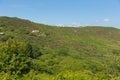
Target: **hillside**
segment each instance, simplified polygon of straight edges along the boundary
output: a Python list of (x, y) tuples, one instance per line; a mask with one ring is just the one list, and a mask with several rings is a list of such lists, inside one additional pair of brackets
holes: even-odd
[[(0, 17), (0, 41), (1, 47), (0, 52), (2, 53), (3, 52), (7, 55), (13, 56), (12, 52), (13, 53), (17, 51), (16, 50), (18, 51), (16, 56), (20, 53), (24, 53), (19, 51), (21, 51), (27, 48), (28, 53), (30, 53), (30, 56), (26, 56), (25, 54), (21, 54), (27, 57), (25, 57), (25, 58), (31, 61), (32, 66), (30, 67), (28, 72), (25, 72), (21, 70), (21, 74), (17, 74), (18, 69), (20, 68), (14, 69), (12, 66), (12, 70), (7, 67), (1, 67), (4, 63), (6, 66), (6, 63), (2, 61), (3, 57), (6, 58), (3, 54), (1, 54), (0, 61), (0, 68), (1, 66), (0, 72), (1, 70), (0, 76), (2, 76), (0, 79), (7, 78), (4, 80), (15, 80), (17, 77), (17, 80), (120, 80), (120, 59), (119, 61), (120, 55), (120, 30), (116, 28), (110, 27), (95, 26), (77, 27), (78, 28), (72, 27), (58, 27), (35, 23), (28, 20), (21, 19), (14, 17), (13, 18), (9, 17)], [(12, 65), (16, 63), (13, 60), (12, 64), (11, 61), (7, 66), (9, 65), (14, 66)], [(26, 43), (28, 43), (34, 48), (28, 48)], [(13, 47), (9, 49), (8, 44), (13, 45)], [(15, 47), (17, 43), (15, 42), (18, 41), (19, 46)], [(22, 70), (28, 70), (29, 66)], [(31, 54), (30, 49), (33, 49), (32, 53)], [(14, 74), (12, 73), (11, 72), (13, 71), (15, 70)], [(7, 71), (10, 72), (11, 73), (7, 73)], [(26, 63), (24, 64), (27, 64), (27, 60)], [(8, 50), (5, 49), (8, 48)], [(14, 48), (15, 50), (12, 49)], [(9, 58), (12, 59), (14, 58)]]

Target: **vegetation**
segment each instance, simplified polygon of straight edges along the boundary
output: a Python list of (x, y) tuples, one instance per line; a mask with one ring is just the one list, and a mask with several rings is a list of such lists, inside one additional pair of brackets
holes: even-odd
[(115, 28), (110, 27), (90, 26), (74, 28), (75, 27), (58, 27), (40, 24), (32, 22), (28, 20), (21, 19), (14, 17), (15, 18), (5, 17), (0, 17), (0, 80), (120, 80), (120, 39), (119, 34), (120, 36), (120, 30)]

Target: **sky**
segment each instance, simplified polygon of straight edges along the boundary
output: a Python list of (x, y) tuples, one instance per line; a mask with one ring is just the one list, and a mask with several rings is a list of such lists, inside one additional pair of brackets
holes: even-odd
[(109, 26), (116, 27), (120, 28), (120, 0), (0, 0), (0, 16), (18, 17), (21, 18), (30, 20), (34, 22), (46, 24), (50, 25), (65, 26), (101, 26)]

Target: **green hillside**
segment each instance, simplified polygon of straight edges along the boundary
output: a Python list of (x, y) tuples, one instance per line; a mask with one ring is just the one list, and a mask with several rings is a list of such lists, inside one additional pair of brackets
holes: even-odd
[(72, 27), (58, 27), (35, 23), (28, 20), (21, 19), (14, 17), (0, 17), (0, 80), (120, 80), (120, 30), (116, 28), (110, 27), (95, 26), (77, 27), (78, 28)]

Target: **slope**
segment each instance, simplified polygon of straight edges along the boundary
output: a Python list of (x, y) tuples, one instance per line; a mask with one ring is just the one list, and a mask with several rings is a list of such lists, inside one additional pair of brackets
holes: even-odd
[[(99, 80), (108, 80), (113, 79), (113, 80), (117, 78), (119, 80), (120, 72), (120, 59), (119, 61), (120, 55), (120, 39), (119, 34), (120, 36), (120, 30), (116, 28), (110, 27), (95, 26), (77, 27), (78, 28), (72, 27), (58, 27), (41, 24), (35, 23), (28, 20), (21, 19), (14, 17), (15, 18), (5, 17), (0, 17), (0, 32), (3, 34), (0, 34), (0, 39), (1, 43), (3, 43), (10, 39), (12, 39), (26, 42), (30, 43), (35, 46), (40, 48), (40, 50), (39, 50), (42, 54), (42, 56), (40, 56), (36, 59), (33, 60), (35, 64), (35, 65), (39, 66), (34, 68), (40, 75), (38, 76), (41, 76), (43, 72), (49, 75), (50, 75), (54, 76), (58, 74), (59, 75), (55, 77), (55, 80), (57, 80), (58, 76), (60, 76), (64, 77), (68, 80), (72, 80), (74, 79), (67, 79), (69, 77), (64, 76), (65, 74), (72, 75), (76, 73), (76, 75), (80, 75), (82, 74), (85, 76), (81, 77), (75, 76), (77, 77), (73, 80), (80, 80), (83, 78), (83, 80), (91, 80), (90, 77), (93, 80), (97, 80), (97, 76)], [(43, 79), (47, 80), (45, 76)], [(81, 72), (85, 72), (86, 73), (81, 73)], [(96, 76), (93, 79), (92, 77)], [(48, 80), (50, 80), (51, 76)], [(67, 73), (65, 72), (68, 71)], [(62, 80), (64, 79), (59, 79)]]

